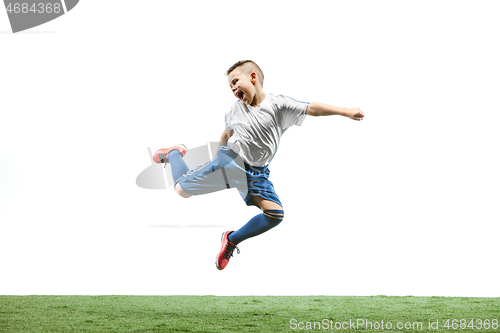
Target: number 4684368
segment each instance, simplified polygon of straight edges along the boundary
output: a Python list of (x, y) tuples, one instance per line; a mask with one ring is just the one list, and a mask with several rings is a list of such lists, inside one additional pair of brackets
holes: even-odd
[(25, 14), (30, 13), (38, 14), (45, 13), (51, 14), (52, 13), (56, 13), (56, 14), (60, 13), (62, 9), (60, 3), (35, 3), (30, 6), (28, 3), (9, 3), (6, 9), (8, 13), (13, 13), (17, 14), (21, 13)]
[(464, 329), (468, 328), (473, 329), (487, 329), (485, 330), (491, 329), (495, 330), (499, 328), (498, 318), (493, 320), (485, 319), (484, 320), (478, 319), (472, 319), (469, 321), (465, 319), (455, 319), (451, 320), (449, 319), (445, 322), (444, 327), (446, 328), (455, 330), (460, 329)]

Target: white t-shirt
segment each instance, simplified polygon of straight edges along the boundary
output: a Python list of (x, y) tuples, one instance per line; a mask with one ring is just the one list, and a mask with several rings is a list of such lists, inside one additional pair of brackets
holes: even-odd
[(273, 158), (279, 145), (280, 138), (287, 129), (293, 125), (300, 126), (306, 117), (305, 113), (307, 108), (308, 103), (297, 101), (289, 97), (282, 95), (275, 96), (267, 93), (265, 98), (258, 106), (253, 107), (239, 101), (235, 103), (225, 117), (225, 130), (235, 130), (229, 143), (243, 159), (249, 165), (261, 167), (269, 164)]

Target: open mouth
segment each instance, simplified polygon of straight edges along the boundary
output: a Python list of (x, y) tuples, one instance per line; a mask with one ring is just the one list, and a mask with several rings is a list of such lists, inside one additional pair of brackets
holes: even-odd
[(238, 100), (239, 98), (242, 102), (244, 97), (244, 92), (240, 91), (237, 93)]

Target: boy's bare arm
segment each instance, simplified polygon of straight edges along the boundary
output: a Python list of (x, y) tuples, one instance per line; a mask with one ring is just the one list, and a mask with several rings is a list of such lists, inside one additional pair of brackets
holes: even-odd
[(364, 118), (364, 113), (358, 108), (347, 109), (316, 102), (313, 102), (308, 105), (306, 112), (306, 115), (315, 116), (320, 116), (339, 115), (347, 117), (351, 119), (359, 121)]
[(220, 144), (218, 145), (223, 145), (227, 144), (228, 141), (230, 137), (234, 134), (234, 130), (228, 131), (229, 130), (224, 130), (222, 134), (220, 140)]

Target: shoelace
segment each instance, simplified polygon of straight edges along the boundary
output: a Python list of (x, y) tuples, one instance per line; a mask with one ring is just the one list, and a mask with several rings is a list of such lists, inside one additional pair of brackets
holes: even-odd
[(159, 154), (159, 158), (160, 162), (164, 162), (164, 167), (165, 169), (168, 162), (167, 158), (168, 154), (169, 153), (162, 153), (164, 154)]
[(229, 260), (233, 255), (234, 249), (236, 248), (238, 254), (240, 254), (240, 251), (238, 247), (237, 246), (233, 246), (228, 242), (226, 245), (226, 247), (223, 254), (223, 258), (226, 260)]
[(160, 161), (164, 161), (165, 163), (167, 162), (166, 157), (168, 154), (169, 153), (162, 153), (158, 155)]

